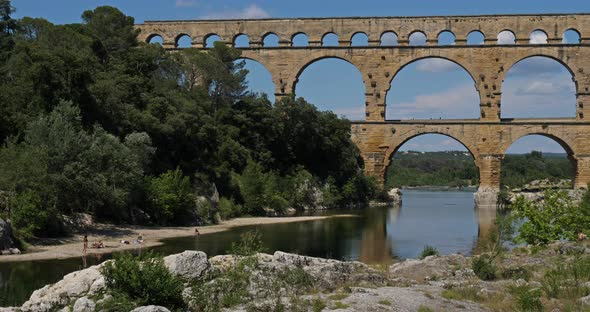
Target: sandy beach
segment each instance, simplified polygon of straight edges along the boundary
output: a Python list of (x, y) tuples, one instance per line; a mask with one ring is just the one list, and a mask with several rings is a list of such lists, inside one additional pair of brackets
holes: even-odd
[[(169, 238), (191, 236), (195, 235), (195, 227), (158, 227), (124, 226), (101, 224), (96, 224), (89, 232), (89, 240), (87, 254), (104, 254), (136, 248), (140, 247), (132, 242), (141, 234), (145, 242), (140, 246), (144, 248), (162, 245), (161, 240)], [(83, 256), (83, 234), (70, 237), (52, 240), (49, 244), (29, 246), (28, 252), (18, 255), (12, 255), (0, 256), (0, 262), (26, 261), (70, 258)], [(277, 217), (279, 218), (260, 217), (240, 218), (225, 221), (216, 225), (198, 227), (200, 235), (204, 235), (228, 230), (234, 227), (253, 225), (257, 225), (298, 222), (316, 220), (337, 217), (357, 217), (353, 215), (337, 215), (334, 216)], [(96, 249), (90, 248), (93, 242), (103, 241), (105, 248)], [(123, 244), (120, 240), (127, 240), (132, 244)]]

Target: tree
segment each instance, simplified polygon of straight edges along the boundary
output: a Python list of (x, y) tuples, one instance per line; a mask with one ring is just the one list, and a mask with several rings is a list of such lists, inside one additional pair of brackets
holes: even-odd
[(86, 27), (96, 40), (94, 47), (97, 54), (105, 61), (112, 55), (128, 51), (129, 49), (138, 45), (137, 40), (138, 30), (134, 29), (134, 17), (126, 16), (116, 8), (108, 6), (102, 6), (92, 10), (85, 11), (82, 15), (82, 18), (86, 24)]
[(539, 203), (527, 200), (522, 196), (517, 197), (516, 201), (511, 206), (515, 217), (517, 221), (522, 223), (519, 228), (519, 233), (516, 238), (519, 241), (537, 245), (543, 245), (552, 241), (565, 239), (570, 240), (576, 240), (579, 232), (585, 231), (589, 230), (590, 222), (590, 217), (582, 213), (578, 205), (573, 204), (572, 200), (565, 191), (557, 191), (549, 190), (544, 192), (544, 201)]

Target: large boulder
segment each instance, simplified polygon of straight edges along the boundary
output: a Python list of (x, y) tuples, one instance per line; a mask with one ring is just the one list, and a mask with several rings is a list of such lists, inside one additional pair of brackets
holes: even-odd
[(11, 225), (7, 222), (0, 218), (0, 251), (7, 250), (9, 250), (15, 247), (15, 243), (13, 239)]
[(93, 312), (95, 311), (96, 305), (94, 301), (86, 297), (80, 297), (82, 298), (77, 299), (73, 307), (73, 312)]
[(97, 265), (83, 270), (74, 272), (67, 275), (61, 280), (55, 284), (49, 285), (35, 291), (31, 296), (28, 301), (23, 304), (21, 308), (22, 311), (33, 311), (38, 312), (53, 311), (79, 298), (86, 296), (91, 297), (97, 294), (105, 288), (105, 280), (100, 271), (102, 265)]
[(168, 256), (164, 258), (164, 263), (170, 272), (185, 279), (197, 279), (203, 276), (209, 272), (211, 268), (211, 263), (207, 260), (207, 256), (204, 252), (198, 251), (185, 251), (182, 253)]

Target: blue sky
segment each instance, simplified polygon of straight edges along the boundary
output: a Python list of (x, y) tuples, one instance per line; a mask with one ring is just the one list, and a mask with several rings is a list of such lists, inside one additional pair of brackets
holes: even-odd
[[(566, 0), (507, 1), (503, 0), (486, 1), (458, 0), (449, 1), (431, 0), (401, 1), (395, 0), (329, 1), (239, 0), (74, 0), (12, 0), (17, 10), (15, 17), (29, 16), (45, 18), (56, 24), (80, 22), (81, 12), (102, 5), (111, 5), (134, 17), (138, 23), (147, 20), (222, 18), (309, 17), (348, 16), (385, 16), (503, 14), (526, 13), (563, 13), (590, 12), (590, 1)], [(472, 80), (467, 73), (453, 63), (438, 59), (429, 59), (406, 66), (395, 78), (387, 98), (387, 119), (434, 118), (478, 118), (478, 100)], [(543, 59), (529, 59), (520, 63), (509, 72), (503, 87), (503, 117), (575, 117), (575, 96), (570, 74), (557, 63)], [(363, 119), (364, 88), (359, 71), (347, 62), (331, 59), (327, 59), (311, 65), (303, 72), (295, 92), (324, 110), (330, 110), (352, 119)], [(443, 136), (429, 135), (416, 138), (406, 143), (402, 150), (413, 149), (429, 151), (463, 149), (460, 144)], [(562, 152), (561, 147), (549, 139), (531, 136), (521, 139), (508, 150), (512, 153), (524, 153), (534, 149), (550, 152)], [(254, 62), (248, 62), (247, 67), (251, 72), (248, 78), (252, 91), (268, 93), (271, 97), (274, 89), (270, 76), (263, 66)], [(417, 82), (430, 87), (419, 89)]]

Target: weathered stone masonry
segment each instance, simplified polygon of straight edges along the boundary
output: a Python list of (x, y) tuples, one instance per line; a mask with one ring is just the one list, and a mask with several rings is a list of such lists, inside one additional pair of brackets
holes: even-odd
[[(382, 180), (392, 155), (406, 141), (421, 134), (434, 133), (447, 135), (459, 141), (471, 152), (480, 171), (480, 190), (500, 190), (500, 162), (508, 147), (521, 137), (532, 134), (540, 134), (554, 139), (564, 147), (576, 167), (575, 188), (585, 187), (590, 179), (590, 14), (555, 14), (551, 15), (520, 15), (337, 18), (237, 20), (161, 21), (151, 21), (136, 26), (140, 31), (139, 39), (147, 42), (155, 36), (162, 36), (166, 49), (177, 49), (179, 37), (189, 35), (193, 48), (204, 49), (208, 37), (218, 35), (224, 43), (232, 45), (239, 35), (248, 35), (251, 47), (242, 49), (242, 57), (260, 62), (272, 75), (277, 98), (295, 93), (298, 77), (309, 64), (324, 58), (338, 58), (353, 64), (362, 74), (365, 86), (366, 119), (352, 124), (352, 139), (359, 147), (365, 160), (365, 172)], [(417, 60), (432, 57), (444, 58), (461, 66), (470, 74), (480, 95), (480, 118), (476, 120), (437, 120), (385, 121), (386, 95), (395, 76), (405, 66)], [(543, 56), (555, 59), (570, 70), (576, 87), (576, 118), (505, 120), (500, 118), (502, 86), (505, 74), (517, 62), (532, 56)], [(427, 46), (408, 46), (410, 34), (420, 31), (427, 36)], [(450, 31), (456, 36), (455, 45), (438, 46), (438, 35), (444, 31)], [(530, 33), (540, 29), (548, 35), (547, 44), (529, 44)], [(382, 34), (393, 31), (398, 37), (398, 45), (391, 47), (380, 46)], [(506, 29), (515, 35), (515, 45), (497, 44), (497, 35)], [(339, 47), (321, 47), (322, 39), (328, 32), (339, 35)], [(576, 30), (580, 35), (580, 44), (563, 44), (562, 37), (567, 30)], [(368, 36), (368, 47), (351, 47), (351, 38), (359, 32)], [(467, 45), (467, 35), (477, 30), (484, 35), (484, 45)], [(292, 47), (292, 38), (299, 33), (307, 34), (309, 47)], [(279, 47), (263, 47), (264, 37), (272, 33), (279, 37)]]

